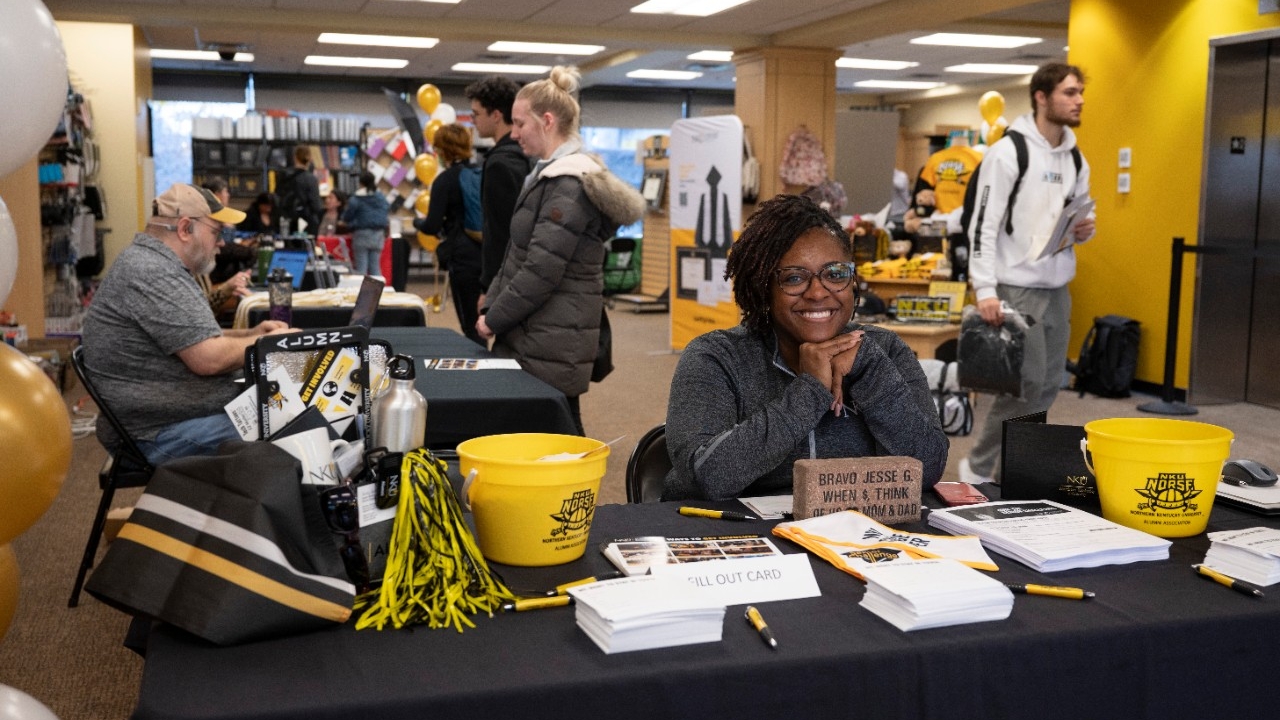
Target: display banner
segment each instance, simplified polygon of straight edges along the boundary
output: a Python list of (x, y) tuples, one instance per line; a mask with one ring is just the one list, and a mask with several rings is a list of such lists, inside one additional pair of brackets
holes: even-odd
[(730, 283), (723, 278), (728, 249), (740, 234), (742, 225), (741, 176), (743, 157), (743, 125), (736, 115), (677, 120), (672, 126), (670, 145), (670, 232), (671, 254), (670, 303), (671, 347), (680, 351), (691, 339), (711, 330), (731, 327), (739, 324), (739, 311), (733, 301)]

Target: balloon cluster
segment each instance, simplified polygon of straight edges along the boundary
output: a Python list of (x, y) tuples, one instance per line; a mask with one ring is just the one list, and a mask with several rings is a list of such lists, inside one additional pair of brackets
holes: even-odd
[(978, 106), (983, 119), (980, 133), (984, 143), (989, 147), (1003, 136), (1008, 127), (1009, 122), (1003, 115), (1005, 104), (1002, 94), (996, 91), (989, 91), (981, 96)]
[[(424, 137), (426, 142), (433, 145), (436, 131), (442, 127), (456, 122), (457, 116), (455, 108), (450, 104), (441, 102), (441, 94), (438, 88), (432, 84), (426, 83), (419, 88), (416, 95), (419, 105), (427, 114), (429, 119), (424, 126)], [(429, 187), (439, 170), (438, 158), (425, 150), (414, 159), (415, 175), (423, 185)], [(423, 216), (428, 214), (430, 202), (430, 194), (425, 192), (420, 194), (414, 204), (414, 209)], [(432, 252), (439, 243), (438, 238), (418, 232), (416, 237), (424, 249)]]

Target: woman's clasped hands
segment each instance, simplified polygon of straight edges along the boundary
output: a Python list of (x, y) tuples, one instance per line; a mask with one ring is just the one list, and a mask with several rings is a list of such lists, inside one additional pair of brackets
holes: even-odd
[(799, 348), (801, 371), (813, 376), (832, 392), (834, 398), (831, 409), (837, 416), (843, 415), (844, 408), (843, 387), (843, 379), (851, 370), (864, 333), (861, 329), (850, 333), (839, 334), (826, 341), (810, 343), (802, 343)]

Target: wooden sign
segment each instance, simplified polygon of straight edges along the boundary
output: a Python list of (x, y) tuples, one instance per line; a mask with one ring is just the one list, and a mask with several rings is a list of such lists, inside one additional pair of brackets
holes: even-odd
[(879, 457), (796, 460), (793, 467), (793, 516), (797, 520), (853, 509), (885, 524), (893, 524), (916, 521), (920, 518), (923, 466), (916, 458), (896, 456)]
[(901, 321), (949, 322), (951, 311), (950, 299), (946, 297), (899, 295), (896, 299), (896, 318)]

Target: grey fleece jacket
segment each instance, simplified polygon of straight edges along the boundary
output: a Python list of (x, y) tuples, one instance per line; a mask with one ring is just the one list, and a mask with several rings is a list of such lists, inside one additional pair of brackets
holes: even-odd
[(891, 330), (852, 323), (841, 331), (866, 330), (851, 371), (844, 379), (845, 414), (839, 418), (830, 410), (833, 394), (811, 375), (793, 373), (778, 354), (775, 337), (762, 338), (742, 326), (710, 332), (692, 340), (683, 352), (672, 381), (666, 428), (667, 447), (674, 465), (665, 482), (663, 501), (692, 498), (715, 499), (792, 492), (792, 462), (804, 458), (832, 458), (894, 455), (915, 457), (924, 464), (923, 488), (932, 487), (942, 475), (949, 448), (923, 372), (913, 352)]
[(597, 349), (602, 308), (604, 245), (620, 225), (634, 222), (643, 215), (645, 201), (638, 191), (608, 171), (601, 163), (585, 153), (572, 152), (547, 164), (520, 194), (511, 223), (511, 233), (504, 259), (486, 294), (485, 321), (496, 336), (492, 350), (499, 357), (516, 359), (523, 369), (571, 397), (587, 392)]

